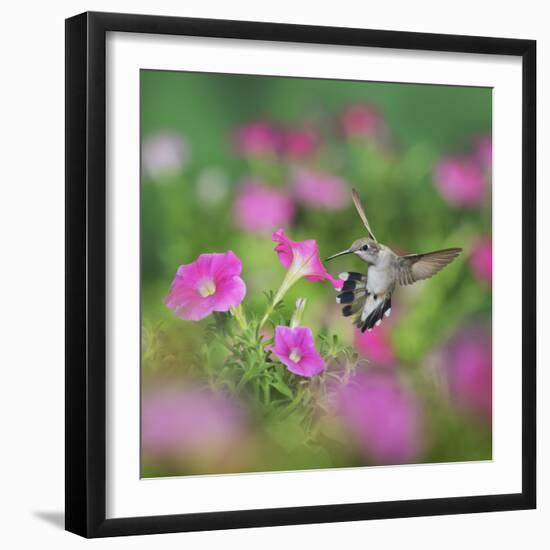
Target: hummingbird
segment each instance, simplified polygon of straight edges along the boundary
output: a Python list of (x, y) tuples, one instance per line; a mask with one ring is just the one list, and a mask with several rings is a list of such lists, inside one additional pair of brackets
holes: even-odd
[(426, 253), (405, 255), (401, 256), (392, 251), (389, 247), (378, 242), (372, 231), (357, 191), (353, 188), (352, 193), (353, 202), (369, 236), (354, 241), (349, 248), (329, 257), (327, 261), (343, 255), (354, 254), (369, 265), (367, 273), (349, 272), (340, 273), (339, 277), (344, 283), (336, 299), (337, 303), (344, 305), (342, 312), (345, 317), (355, 315), (354, 324), (363, 332), (372, 330), (374, 326), (379, 326), (383, 318), (390, 316), (392, 294), (397, 285), (410, 285), (418, 281), (432, 277), (455, 259), (461, 252), (462, 248), (449, 248)]

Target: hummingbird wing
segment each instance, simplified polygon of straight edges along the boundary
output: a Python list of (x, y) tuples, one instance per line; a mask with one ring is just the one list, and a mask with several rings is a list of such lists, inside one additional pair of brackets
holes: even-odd
[(457, 257), (462, 250), (461, 248), (451, 248), (428, 253), (407, 255), (398, 258), (397, 269), (397, 280), (400, 285), (409, 285), (421, 280), (429, 278), (436, 274)]
[(361, 203), (360, 199), (356, 190), (352, 188), (351, 196), (357, 211), (371, 238), (376, 242), (378, 242), (371, 229), (364, 209)]

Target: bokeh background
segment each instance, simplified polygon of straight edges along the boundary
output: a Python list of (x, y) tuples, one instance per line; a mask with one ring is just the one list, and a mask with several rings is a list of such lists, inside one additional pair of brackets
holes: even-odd
[[(142, 197), (141, 201), (142, 303), (142, 476), (158, 476), (491, 459), (492, 408), (491, 303), (492, 257), (491, 232), (491, 160), (492, 90), (482, 88), (153, 71), (141, 71)], [(435, 278), (395, 291), (391, 318), (372, 332), (361, 335), (341, 313), (330, 284), (300, 281), (284, 299), (288, 317), (297, 297), (308, 298), (303, 322), (320, 337), (333, 335), (356, 352), (361, 378), (338, 419), (326, 417), (319, 420), (314, 438), (296, 417), (276, 418), (244, 398), (214, 389), (208, 370), (216, 367), (216, 350), (208, 366), (195, 351), (208, 344), (207, 321), (181, 321), (162, 302), (179, 265), (192, 262), (200, 253), (233, 250), (242, 261), (247, 293), (243, 306), (261, 316), (266, 307), (265, 291), (277, 289), (285, 272), (273, 251), (272, 232), (282, 227), (293, 240), (316, 239), (322, 259), (347, 247), (365, 232), (349, 198), (352, 186), (360, 192), (377, 239), (402, 254), (459, 246), (465, 252)], [(365, 268), (355, 257), (346, 256), (325, 264), (332, 274)]]

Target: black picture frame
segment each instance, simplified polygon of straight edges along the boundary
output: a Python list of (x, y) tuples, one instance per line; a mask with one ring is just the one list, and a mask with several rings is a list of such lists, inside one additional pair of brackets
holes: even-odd
[[(66, 530), (87, 537), (98, 537), (344, 521), (526, 509), (536, 507), (536, 118), (536, 41), (527, 40), (265, 23), (106, 13), (84, 13), (66, 20)], [(523, 285), (522, 338), (522, 489), (521, 493), (385, 502), (316, 506), (106, 519), (106, 151), (106, 118), (105, 101), (106, 79), (106, 33), (110, 31), (323, 44), (506, 55), (521, 57), (523, 70), (522, 173)]]

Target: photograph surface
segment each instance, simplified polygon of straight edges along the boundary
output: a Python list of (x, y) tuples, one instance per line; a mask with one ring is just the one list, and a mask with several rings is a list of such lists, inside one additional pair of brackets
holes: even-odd
[(492, 88), (142, 70), (140, 80), (141, 174), (141, 477), (158, 477), (491, 460), (492, 456), (492, 180)]

